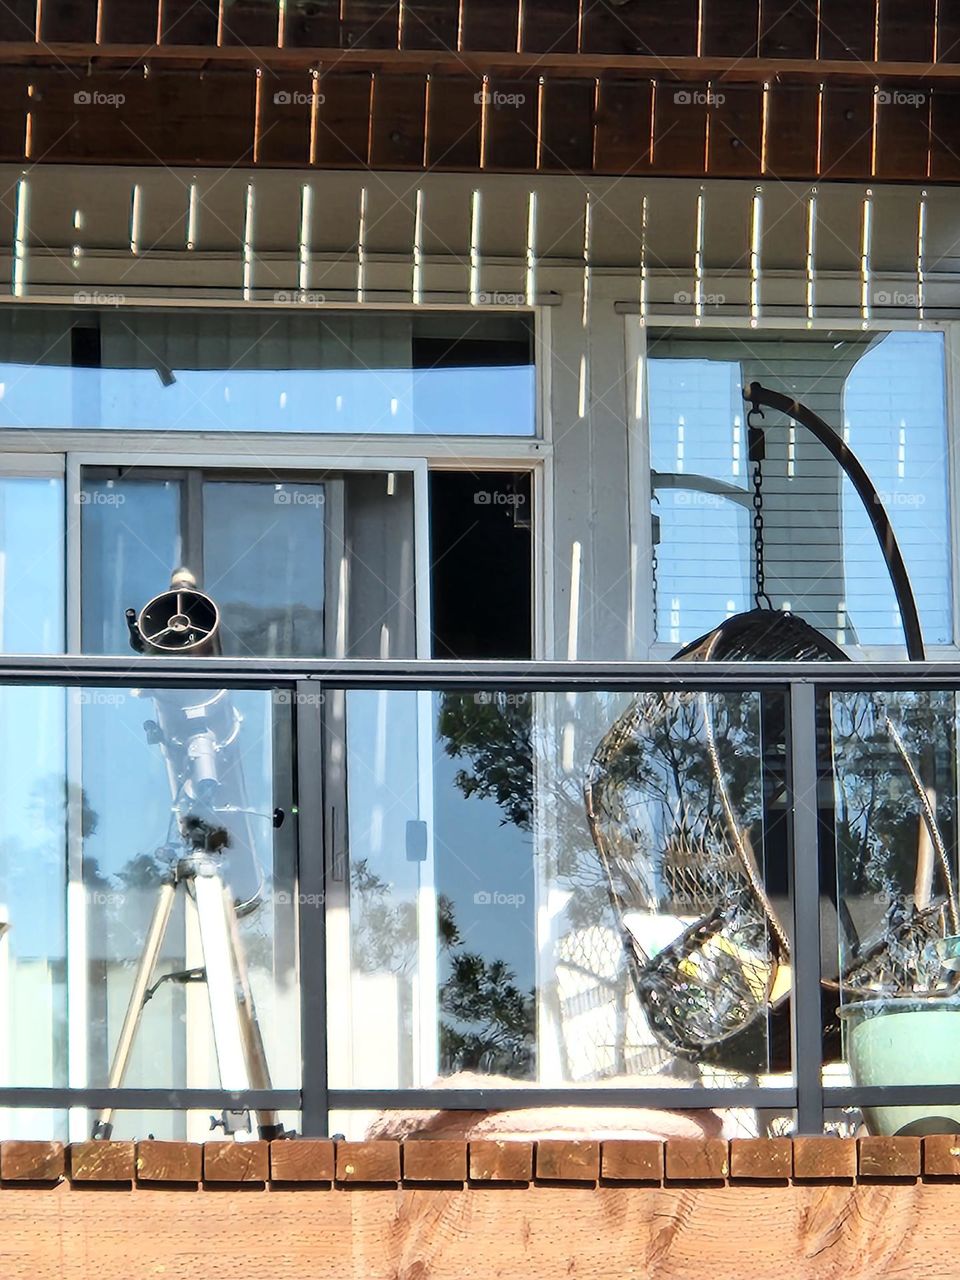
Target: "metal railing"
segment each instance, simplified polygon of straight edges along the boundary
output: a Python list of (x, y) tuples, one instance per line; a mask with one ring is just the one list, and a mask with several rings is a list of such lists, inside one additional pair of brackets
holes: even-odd
[(960, 1104), (960, 1065), (956, 1084), (877, 1087), (825, 1086), (822, 1079), (820, 868), (818, 854), (818, 803), (817, 700), (824, 694), (960, 690), (960, 663), (759, 664), (383, 662), (198, 658), (0, 657), (0, 685), (122, 687), (288, 688), (294, 710), (299, 794), (299, 883), (301, 893), (324, 900), (324, 817), (316, 780), (322, 777), (323, 699), (316, 697), (319, 690), (508, 691), (529, 693), (652, 692), (776, 693), (783, 696), (787, 714), (789, 896), (793, 917), (792, 1082), (779, 1087), (538, 1087), (458, 1089), (419, 1088), (373, 1089), (331, 1087), (328, 1077), (325, 911), (318, 912), (315, 927), (299, 929), (302, 1087), (244, 1092), (210, 1089), (0, 1088), (0, 1107), (91, 1108), (185, 1110), (210, 1108), (299, 1110), (304, 1135), (326, 1135), (331, 1111), (422, 1108), (477, 1110), (550, 1105), (609, 1106), (691, 1109), (724, 1107), (794, 1110), (797, 1133), (822, 1133), (825, 1109), (869, 1105)]

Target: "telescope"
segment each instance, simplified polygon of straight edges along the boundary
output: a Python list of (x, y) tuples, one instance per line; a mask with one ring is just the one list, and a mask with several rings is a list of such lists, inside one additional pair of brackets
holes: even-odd
[[(222, 864), (221, 875), (232, 890), (239, 915), (250, 913), (260, 904), (262, 881), (252, 817), (264, 817), (248, 805), (241, 755), (237, 745), (243, 721), (228, 690), (208, 691), (162, 688), (151, 691), (157, 717), (143, 722), (148, 742), (159, 746), (164, 757), (175, 817), (194, 843), (203, 837), (214, 843)], [(169, 589), (150, 600), (138, 613), (132, 609), (125, 610), (131, 646), (138, 653), (159, 656), (213, 656), (219, 653), (220, 611), (211, 597), (197, 589), (196, 580), (187, 568), (174, 571)], [(284, 815), (276, 810), (270, 816), (274, 826), (279, 826)]]
[[(237, 921), (260, 906), (263, 882), (251, 818), (268, 817), (275, 828), (283, 822), (282, 810), (258, 815), (247, 802), (239, 740), (243, 721), (228, 691), (162, 688), (151, 691), (157, 718), (144, 721), (148, 742), (161, 748), (171, 797), (170, 829), (159, 853), (168, 860), (168, 873), (159, 890), (109, 1074), (108, 1087), (121, 1089), (146, 1004), (164, 982), (203, 982), (207, 988), (220, 1087), (234, 1091), (271, 1089), (270, 1077)], [(220, 614), (214, 600), (199, 590), (189, 570), (179, 569), (172, 575), (170, 589), (153, 598), (139, 612), (128, 608), (125, 613), (132, 647), (141, 654), (216, 655), (219, 651)], [(182, 891), (196, 913), (202, 966), (154, 977), (177, 895)], [(239, 1139), (254, 1136), (250, 1112), (226, 1109), (210, 1124)], [(258, 1110), (257, 1130), (261, 1139), (286, 1136), (276, 1112)], [(94, 1124), (93, 1138), (108, 1139), (113, 1132), (112, 1109), (104, 1108)]]
[(136, 652), (163, 655), (205, 656), (219, 653), (220, 612), (212, 598), (197, 589), (195, 576), (185, 566), (172, 573), (170, 589), (151, 599), (138, 614), (130, 607), (125, 612), (131, 646)]

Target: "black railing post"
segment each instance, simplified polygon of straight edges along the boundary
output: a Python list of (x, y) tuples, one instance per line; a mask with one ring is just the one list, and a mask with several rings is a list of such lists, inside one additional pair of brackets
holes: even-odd
[(295, 705), (298, 825), (298, 906), (301, 1016), (301, 1133), (308, 1137), (327, 1137), (329, 1130), (328, 1082), (328, 1041), (326, 984), (326, 916), (323, 824), (322, 685), (303, 679), (296, 684)]
[(818, 781), (816, 727), (816, 687), (810, 680), (798, 679), (790, 683), (788, 751), (791, 803), (790, 852), (793, 904), (793, 951), (792, 1038), (794, 1070), (797, 1088), (797, 1134), (820, 1135), (823, 1129), (820, 919), (820, 880), (818, 838)]

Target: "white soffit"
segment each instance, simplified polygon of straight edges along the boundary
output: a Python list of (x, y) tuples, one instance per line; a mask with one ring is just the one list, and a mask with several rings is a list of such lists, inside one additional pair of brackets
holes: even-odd
[(645, 270), (653, 304), (668, 306), (676, 290), (697, 285), (717, 298), (727, 294), (739, 308), (750, 295), (789, 309), (805, 303), (810, 272), (826, 285), (819, 293), (825, 305), (859, 306), (863, 280), (925, 278), (927, 303), (933, 308), (954, 305), (954, 275), (960, 267), (960, 189), (940, 186), (881, 186), (627, 177), (587, 179), (569, 176), (293, 171), (141, 170), (120, 167), (40, 166), (26, 172), (5, 165), (0, 176), (0, 292), (34, 298), (102, 285), (135, 297), (235, 296), (269, 303), (277, 290), (328, 289), (331, 301), (458, 301), (489, 289), (528, 291), (532, 278), (541, 292), (574, 294), (581, 286), (585, 256), (595, 277), (623, 277), (622, 299), (638, 296), (633, 284)]

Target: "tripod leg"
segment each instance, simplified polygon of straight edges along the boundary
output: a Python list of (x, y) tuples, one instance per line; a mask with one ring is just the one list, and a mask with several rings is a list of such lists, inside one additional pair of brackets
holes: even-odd
[[(133, 986), (108, 1077), (108, 1087), (114, 1089), (122, 1087), (142, 1013), (147, 993), (151, 983), (169, 921), (177, 887), (171, 882), (161, 886), (137, 969)], [(109, 1138), (112, 1132), (112, 1108), (104, 1108), (98, 1113), (93, 1132), (95, 1138)]]
[(245, 1090), (250, 1087), (239, 1012), (238, 990), (234, 970), (226, 901), (220, 876), (200, 872), (193, 880), (217, 1061), (221, 1087), (225, 1089)]
[[(248, 1074), (253, 1088), (271, 1089), (271, 1081), (264, 1043), (258, 1020), (236, 914), (229, 891), (224, 887), (224, 903), (238, 985), (238, 998), (240, 1002), (240, 1017)], [(277, 1111), (260, 1110), (257, 1115), (259, 1136), (263, 1139), (271, 1139), (285, 1136)]]

